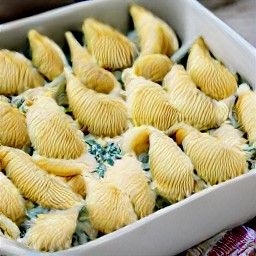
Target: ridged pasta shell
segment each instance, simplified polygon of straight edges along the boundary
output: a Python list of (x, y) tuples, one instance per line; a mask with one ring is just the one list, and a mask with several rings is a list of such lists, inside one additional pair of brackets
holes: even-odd
[(89, 219), (93, 227), (100, 231), (104, 233), (109, 233), (122, 227), (132, 223), (136, 221), (137, 217), (133, 209), (133, 207), (128, 195), (113, 184), (103, 181), (97, 180), (94, 178), (90, 178), (86, 177), (87, 194), (85, 202), (88, 213)]
[(52, 40), (46, 36), (41, 34), (35, 30), (33, 29), (28, 32), (28, 37), (31, 49), (32, 49), (32, 60), (33, 64), (37, 67), (39, 71), (51, 81), (55, 79), (57, 77), (63, 72), (64, 66), (66, 63), (66, 58), (60, 47)]
[(145, 78), (154, 82), (162, 82), (165, 76), (170, 70), (172, 66), (172, 62), (171, 61), (167, 56), (159, 54), (150, 54), (148, 55), (141, 55), (135, 62), (133, 66), (134, 73), (138, 76), (141, 76)]
[(2, 146), (0, 149), (0, 157), (2, 164), (2, 168), (5, 169), (7, 177), (9, 177), (14, 184), (21, 192), (24, 197), (40, 205), (45, 208), (61, 209), (65, 209), (70, 208), (77, 204), (81, 204), (81, 198), (76, 195), (70, 188), (67, 184), (57, 177), (49, 174), (40, 168), (34, 163), (32, 162), (32, 158), (27, 154), (20, 150)]
[(235, 99), (233, 96), (222, 101), (218, 102), (212, 99), (199, 90), (194, 83), (187, 73), (182, 65), (174, 65), (170, 72), (166, 76), (163, 82), (163, 86), (167, 89), (170, 103), (181, 113), (183, 121), (193, 126), (198, 129), (202, 130), (211, 128), (218, 127), (227, 119), (231, 106)]
[(66, 80), (64, 75), (63, 74), (64, 79), (63, 83), (59, 84), (59, 87), (58, 85), (57, 90), (54, 98), (55, 98), (56, 101), (59, 106), (68, 106), (68, 101), (66, 91)]
[(81, 70), (83, 69), (83, 65), (87, 64), (91, 64), (95, 66), (97, 66), (97, 60), (88, 52), (87, 48), (81, 45), (76, 39), (73, 34), (69, 31), (68, 30), (65, 34), (65, 37), (67, 41), (69, 48), (71, 56), (72, 65), (74, 70), (74, 72), (81, 73), (80, 68)]
[(87, 18), (84, 22), (82, 27), (86, 40), (86, 42), (89, 52), (96, 58), (99, 65), (101, 67), (113, 70), (126, 68), (132, 66), (134, 60), (135, 54), (135, 45), (126, 37), (116, 30), (110, 26), (102, 23), (92, 18)]
[(39, 87), (37, 88), (35, 88), (29, 89), (15, 97), (12, 97), (12, 104), (17, 107), (19, 106), (19, 107), (23, 104), (27, 106), (31, 105), (30, 102), (37, 96), (46, 96), (50, 97), (55, 98), (57, 92), (57, 88)]
[(120, 90), (120, 86), (114, 75), (110, 72), (104, 69), (99, 67), (94, 61), (88, 52), (86, 48), (82, 47), (79, 43), (74, 37), (71, 32), (66, 32), (65, 35), (70, 48), (71, 58), (74, 73), (84, 85), (88, 88), (100, 93), (104, 93), (108, 94), (115, 89)]
[(165, 135), (158, 132), (155, 132), (150, 135), (150, 139), (149, 160), (151, 176), (156, 188), (157, 193), (172, 202), (179, 201), (183, 199), (187, 196), (191, 195), (194, 189), (194, 185), (193, 172), (194, 168), (189, 158), (178, 146), (172, 139)]
[(174, 32), (170, 26), (158, 17), (154, 16), (151, 12), (140, 6), (136, 4), (132, 4), (130, 9), (130, 13), (132, 17), (136, 31), (138, 35), (140, 45), (142, 54), (150, 54), (155, 53), (162, 54), (166, 55), (170, 57), (179, 47), (178, 40)]
[(256, 91), (254, 91), (250, 90), (249, 86), (245, 84), (240, 85), (240, 86), (238, 90), (238, 96), (239, 94), (238, 100), (235, 107), (239, 123), (241, 124), (243, 128), (247, 133), (247, 135), (250, 145), (255, 146), (256, 146)]
[(247, 172), (248, 168), (246, 154), (241, 150), (236, 147), (232, 147), (226, 143), (217, 138), (213, 137), (206, 133), (201, 133), (197, 130), (188, 125), (182, 124), (173, 127), (171, 133), (176, 133), (176, 139), (177, 143), (182, 143), (183, 149), (185, 153), (189, 156), (198, 174), (203, 180), (212, 185), (223, 182), (227, 180), (243, 174)]
[(45, 96), (50, 97), (56, 100), (57, 104), (61, 106), (64, 105), (68, 106), (67, 98), (65, 90), (66, 86), (66, 80), (64, 75), (61, 75), (55, 79), (51, 82), (44, 85), (44, 87), (40, 87), (29, 89), (15, 97), (12, 97), (12, 104), (15, 106), (19, 106), (20, 110), (25, 110), (26, 113), (28, 108), (36, 97), (37, 96)]
[(92, 171), (96, 168), (97, 164), (96, 161), (92, 155), (88, 154), (84, 154), (83, 156), (74, 160), (72, 159), (67, 160), (65, 159), (59, 159), (49, 158), (43, 157), (39, 155), (33, 155), (32, 159), (34, 163), (35, 163), (41, 168), (49, 173), (59, 176), (64, 176), (64, 177), (68, 176), (79, 175), (83, 173), (84, 171), (88, 171), (88, 172)]
[(128, 194), (133, 205), (136, 214), (139, 219), (149, 215), (154, 211), (156, 197), (154, 192), (150, 187), (146, 174), (142, 168), (141, 164), (136, 157), (125, 156), (121, 160), (117, 160), (114, 165), (114, 166), (109, 168), (104, 176), (104, 180), (113, 184)]
[(7, 95), (16, 95), (21, 93), (28, 89), (37, 87), (42, 86), (46, 83), (44, 79), (37, 70), (33, 67), (31, 62), (24, 56), (20, 53), (2, 49), (0, 52), (0, 68), (1, 72), (0, 81), (0, 94)]
[(58, 251), (67, 249), (71, 247), (72, 237), (76, 229), (78, 213), (79, 213), (78, 209), (74, 208), (75, 209), (71, 209), (60, 211), (56, 211), (45, 214), (39, 214), (32, 225), (27, 232), (23, 240), (23, 242), (29, 247), (35, 250), (50, 252)]
[(82, 132), (77, 129), (74, 125), (74, 121), (66, 115), (52, 98), (43, 96), (40, 96), (35, 99), (32, 106), (28, 109), (26, 120), (30, 138), (33, 146), (37, 150), (40, 155), (51, 158), (70, 159), (74, 159), (79, 157), (84, 154), (86, 149), (86, 145), (83, 141), (83, 136)]
[(128, 118), (127, 115), (127, 109), (125, 103), (121, 99), (107, 95), (98, 93), (85, 87), (70, 71), (66, 69), (67, 87), (66, 89), (69, 102), (71, 108), (74, 116), (82, 126), (84, 130), (87, 130), (94, 135), (102, 136), (106, 136), (113, 137), (119, 135), (125, 131), (127, 127)]
[(20, 235), (20, 231), (18, 227), (11, 219), (7, 218), (4, 214), (0, 212), (0, 236), (6, 237), (7, 238), (16, 240), (19, 236)]
[(24, 201), (20, 193), (16, 187), (13, 184), (4, 174), (0, 172), (0, 193), (1, 197), (0, 204), (0, 211), (14, 222), (16, 222), (23, 218), (25, 215), (25, 208)]
[(135, 126), (150, 125), (161, 130), (167, 130), (174, 124), (178, 121), (179, 114), (175, 108), (169, 102), (169, 96), (160, 85), (152, 82), (141, 77), (137, 77), (130, 79), (128, 74), (124, 74), (123, 77), (125, 82), (125, 86), (128, 93), (127, 102), (129, 110), (129, 113)]
[(195, 42), (190, 50), (189, 56), (187, 62), (187, 69), (188, 73), (191, 77), (195, 83), (205, 94), (214, 99), (218, 100), (222, 100), (236, 93), (237, 89), (237, 81), (235, 76), (223, 65), (218, 61), (211, 57), (210, 53), (205, 44), (203, 38), (199, 37)]
[(11, 104), (7, 102), (0, 100), (0, 144), (7, 146), (18, 148), (22, 149), (30, 145), (30, 139), (28, 134), (25, 115), (20, 112), (16, 107), (11, 106)]
[(82, 196), (83, 197), (85, 197), (86, 193), (86, 185), (84, 177), (81, 175), (74, 175), (76, 176), (67, 177), (65, 178), (67, 183), (72, 189), (74, 192)]
[(36, 96), (45, 96), (50, 97), (56, 99), (56, 101), (59, 100), (60, 96), (59, 94), (62, 92), (64, 86), (64, 89), (66, 85), (66, 81), (64, 75), (62, 75), (58, 77), (53, 81), (44, 85), (43, 87), (31, 88), (20, 94), (18, 96), (12, 97), (12, 105), (19, 107), (21, 110), (25, 110), (25, 113), (28, 107), (29, 107)]
[(142, 126), (138, 127), (135, 127), (131, 128), (124, 133), (122, 137), (121, 146), (122, 152), (123, 154), (130, 153), (134, 153), (137, 155), (141, 154), (141, 153), (146, 151), (149, 147), (149, 138), (151, 130), (152, 129), (147, 126)]
[(219, 139), (224, 142), (228, 145), (232, 147), (236, 147), (241, 150), (246, 143), (246, 139), (243, 138), (244, 133), (243, 132), (239, 130), (234, 128), (232, 125), (228, 124), (223, 124), (220, 128), (216, 129), (211, 135), (216, 138)]

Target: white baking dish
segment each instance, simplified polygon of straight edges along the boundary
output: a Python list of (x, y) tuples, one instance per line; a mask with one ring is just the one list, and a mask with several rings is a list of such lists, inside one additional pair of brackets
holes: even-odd
[[(256, 169), (247, 174), (197, 193), (182, 201), (158, 211), (153, 214), (119, 230), (81, 246), (75, 247), (65, 251), (49, 254), (36, 252), (28, 249), (15, 242), (0, 237), (0, 254), (7, 255), (84, 255), (88, 256), (95, 255), (128, 255), (149, 256), (174, 255), (192, 246), (226, 228), (241, 224), (256, 216)], [(255, 48), (198, 3), (193, 0), (159, 0), (155, 1), (139, 0), (137, 2), (148, 8), (166, 21), (174, 28), (184, 45), (190, 44), (198, 35), (202, 35), (210, 49), (217, 57), (233, 71), (239, 73), (243, 79), (252, 85), (256, 85), (256, 53)], [(82, 22), (86, 17), (94, 17), (115, 27), (123, 32), (127, 32), (129, 22), (128, 7), (131, 1), (127, 0), (120, 1), (110, 0), (84, 2), (51, 11), (43, 14), (13, 22), (0, 26), (0, 48), (5, 48), (23, 51), (26, 47), (26, 33), (31, 28), (35, 28), (53, 39), (61, 45), (64, 41), (64, 32), (68, 30), (80, 30)]]

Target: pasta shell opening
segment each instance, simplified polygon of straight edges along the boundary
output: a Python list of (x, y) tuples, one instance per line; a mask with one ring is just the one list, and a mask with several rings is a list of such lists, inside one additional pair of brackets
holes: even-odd
[(28, 37), (30, 45), (32, 52), (32, 60), (33, 64), (37, 67), (39, 71), (51, 81), (55, 79), (57, 77), (63, 72), (64, 66), (66, 63), (66, 58), (60, 47), (52, 40), (46, 36), (41, 34), (35, 30), (33, 29), (28, 32)]
[(11, 51), (4, 49), (0, 50), (0, 68), (1, 72), (0, 81), (0, 93), (7, 96), (12, 95), (17, 95), (27, 90), (28, 89), (43, 86), (45, 83), (43, 76), (34, 68), (30, 60), (29, 60), (23, 55), (17, 52)]
[(189, 56), (187, 62), (187, 69), (188, 73), (191, 77), (197, 86), (201, 90), (207, 95), (212, 98), (218, 100), (222, 100), (234, 94), (237, 90), (237, 80), (235, 76), (222, 64), (218, 61), (212, 58), (202, 37), (199, 37), (194, 43), (190, 51)]
[(102, 23), (92, 18), (87, 18), (83, 24), (83, 30), (86, 40), (87, 47), (89, 51), (97, 60), (99, 66), (108, 69), (113, 70), (126, 68), (132, 66), (134, 60), (135, 54), (135, 45), (119, 32), (110, 26)]
[(136, 4), (132, 4), (130, 8), (130, 13), (132, 17), (137, 34), (139, 39), (141, 51), (142, 54), (152, 54), (154, 53), (167, 55), (169, 58), (179, 47), (179, 45), (177, 37), (174, 31), (169, 25), (159, 18), (155, 16), (149, 11), (142, 7)]

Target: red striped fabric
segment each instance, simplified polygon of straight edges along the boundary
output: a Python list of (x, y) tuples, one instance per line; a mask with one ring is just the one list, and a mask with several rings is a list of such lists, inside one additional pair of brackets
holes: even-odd
[(244, 226), (240, 226), (233, 229), (229, 231), (227, 231), (223, 238), (220, 239), (207, 254), (209, 256), (213, 256), (234, 255), (242, 255), (246, 250), (247, 249), (251, 247), (251, 250), (250, 250), (252, 254), (243, 254), (246, 255), (256, 255), (256, 232), (252, 229)]

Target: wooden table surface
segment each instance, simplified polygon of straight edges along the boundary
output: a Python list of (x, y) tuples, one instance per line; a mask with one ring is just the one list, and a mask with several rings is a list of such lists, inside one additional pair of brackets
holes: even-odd
[(255, 47), (256, 47), (256, 0), (199, 0), (202, 4), (210, 10), (217, 16), (226, 23), (243, 37)]

